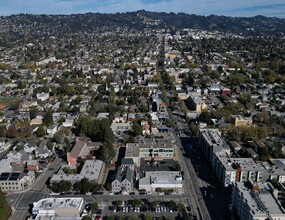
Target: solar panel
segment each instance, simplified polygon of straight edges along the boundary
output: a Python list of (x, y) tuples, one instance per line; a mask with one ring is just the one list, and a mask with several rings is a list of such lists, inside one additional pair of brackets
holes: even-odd
[(17, 177), (21, 174), (17, 173), (12, 173), (11, 176), (17, 176)]
[(10, 180), (15, 181), (13, 180), (17, 180), (20, 174), (18, 173), (12, 173), (9, 179)]
[(0, 176), (0, 180), (7, 180), (9, 176), (9, 173), (2, 173)]
[(15, 176), (14, 178), (12, 175), (9, 179), (9, 181), (14, 181), (18, 179), (19, 178)]

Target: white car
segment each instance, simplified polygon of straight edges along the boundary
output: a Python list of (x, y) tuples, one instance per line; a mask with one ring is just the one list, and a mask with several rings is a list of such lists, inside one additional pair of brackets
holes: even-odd
[(92, 193), (91, 192), (87, 192), (86, 195), (92, 195)]
[(50, 195), (60, 195), (60, 193), (51, 192)]
[(147, 192), (147, 195), (151, 195), (152, 193), (151, 192)]
[(164, 193), (163, 192), (159, 192), (159, 195), (164, 195)]

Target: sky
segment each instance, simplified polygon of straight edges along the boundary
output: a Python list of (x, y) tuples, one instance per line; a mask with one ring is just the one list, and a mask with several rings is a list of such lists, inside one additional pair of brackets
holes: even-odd
[(8, 15), (21, 13), (38, 14), (69, 14), (93, 12), (110, 13), (133, 11), (135, 11), (143, 9), (148, 11), (165, 12), (176, 12), (174, 13), (182, 12), (192, 14), (205, 15), (209, 15), (213, 14), (217, 15), (234, 16), (244, 16), (249, 17), (258, 15), (285, 18), (285, 0), (0, 0), (0, 15)]

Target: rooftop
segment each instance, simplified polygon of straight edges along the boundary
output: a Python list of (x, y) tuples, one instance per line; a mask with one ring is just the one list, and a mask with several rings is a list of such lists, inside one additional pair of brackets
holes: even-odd
[(103, 161), (99, 160), (86, 160), (83, 167), (82, 168), (80, 174), (67, 174), (63, 173), (55, 174), (52, 176), (51, 181), (59, 181), (63, 180), (72, 181), (79, 181), (84, 178), (88, 178), (90, 180), (98, 181), (102, 168), (104, 164)]
[(145, 173), (145, 177), (144, 177), (138, 181), (143, 185), (148, 184), (182, 184), (182, 180), (181, 173), (178, 171), (148, 171), (146, 172)]
[(217, 152), (225, 150), (229, 150), (229, 147), (225, 142), (221, 136), (221, 132), (217, 129), (200, 129), (200, 134), (209, 145), (213, 147), (213, 152)]
[(259, 186), (257, 187), (260, 189), (255, 191), (250, 189), (243, 183), (235, 183), (235, 185), (243, 195), (244, 199), (246, 200), (249, 207), (254, 215), (263, 214), (276, 215), (277, 214), (285, 214), (285, 210), (282, 207), (280, 203), (274, 195), (272, 191), (273, 187), (270, 183), (255, 183)]
[(34, 202), (33, 205), (33, 210), (48, 210), (63, 209), (74, 208), (78, 208), (78, 209), (82, 206), (83, 202), (83, 198), (45, 198), (47, 199), (42, 199), (37, 202)]
[(152, 148), (157, 148), (164, 149), (166, 148), (173, 149), (174, 146), (172, 141), (171, 137), (167, 136), (168, 137), (162, 137), (146, 138), (142, 137), (137, 143), (128, 143), (126, 144), (126, 148), (125, 157), (139, 157), (139, 150), (147, 148), (147, 149)]
[(257, 163), (251, 158), (233, 158), (229, 156), (227, 152), (216, 152), (215, 154), (219, 159), (219, 160), (223, 165), (227, 171), (235, 171), (237, 168), (237, 166), (240, 166), (242, 171), (265, 171), (265, 169), (262, 165), (261, 163)]

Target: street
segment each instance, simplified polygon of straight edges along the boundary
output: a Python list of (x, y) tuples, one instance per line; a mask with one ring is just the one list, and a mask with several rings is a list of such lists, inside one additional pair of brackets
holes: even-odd
[[(217, 185), (217, 183), (211, 171), (211, 169), (207, 161), (204, 157), (199, 147), (197, 138), (191, 136), (189, 133), (187, 122), (181, 118), (173, 115), (173, 120), (175, 120), (178, 129), (177, 136), (178, 149), (180, 150), (180, 157), (184, 159), (181, 160), (181, 167), (185, 174), (186, 185), (190, 185), (190, 190), (192, 191), (193, 199), (190, 199), (191, 204), (189, 205), (196, 206), (199, 210), (199, 214), (201, 219), (227, 219), (225, 210), (227, 210), (227, 205), (230, 201), (230, 194), (229, 190), (227, 190)], [(185, 171), (189, 171), (189, 175)]]

